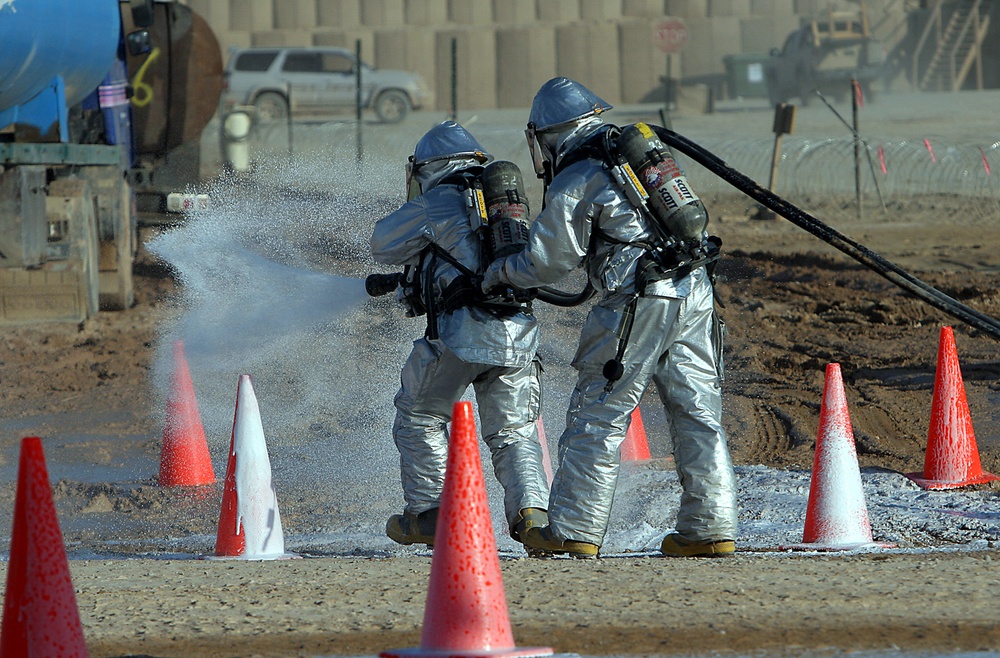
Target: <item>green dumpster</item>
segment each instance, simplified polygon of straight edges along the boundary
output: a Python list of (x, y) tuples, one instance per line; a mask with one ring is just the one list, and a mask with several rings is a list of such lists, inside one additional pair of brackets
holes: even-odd
[(767, 85), (765, 75), (765, 67), (770, 55), (766, 53), (745, 53), (727, 55), (723, 58), (726, 71), (729, 98), (745, 98), (768, 97)]

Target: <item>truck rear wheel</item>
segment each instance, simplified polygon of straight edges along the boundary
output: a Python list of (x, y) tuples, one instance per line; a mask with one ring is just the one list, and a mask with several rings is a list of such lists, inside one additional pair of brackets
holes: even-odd
[(388, 90), (381, 93), (377, 98), (374, 105), (374, 109), (376, 114), (381, 121), (385, 123), (399, 123), (405, 118), (410, 109), (410, 105), (408, 97), (402, 91), (394, 90)]
[(254, 101), (255, 113), (255, 118), (260, 121), (268, 121), (283, 120), (289, 117), (289, 109), (287, 101), (281, 94), (274, 92), (264, 92), (258, 96)]

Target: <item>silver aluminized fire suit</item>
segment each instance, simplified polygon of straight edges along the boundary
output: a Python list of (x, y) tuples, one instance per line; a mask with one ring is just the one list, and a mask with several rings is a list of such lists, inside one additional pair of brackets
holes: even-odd
[[(504, 314), (471, 305), (435, 314), (436, 335), (417, 339), (401, 373), (401, 386), (394, 401), (397, 412), (392, 433), (400, 456), (402, 486), (407, 512), (417, 514), (440, 506), (448, 448), (447, 429), (453, 407), (471, 384), (474, 388), (479, 411), (481, 433), (491, 452), (494, 471), (505, 492), (504, 503), (506, 517), (512, 528), (521, 509), (547, 507), (548, 489), (536, 426), (540, 408), (539, 362), (536, 357), (538, 330), (535, 317), (525, 310)], [(391, 265), (431, 268), (432, 292), (435, 308), (443, 309), (443, 293), (462, 272), (428, 248), (433, 242), (468, 269), (477, 272), (480, 266), (480, 239), (472, 228), (462, 187), (445, 182), (432, 187), (377, 223), (370, 241), (374, 260)]]
[(526, 289), (553, 284), (582, 263), (600, 297), (587, 316), (573, 364), (579, 373), (568, 411), (566, 428), (559, 441), (558, 464), (550, 495), (549, 526), (558, 539), (601, 545), (606, 533), (619, 470), (619, 451), (633, 411), (651, 381), (656, 385), (671, 428), (674, 458), (683, 490), (676, 523), (676, 531), (691, 541), (734, 540), (738, 526), (735, 477), (721, 421), (721, 324), (715, 314), (712, 285), (704, 265), (676, 278), (651, 282), (637, 301), (634, 323), (623, 359), (624, 373), (608, 394), (602, 369), (616, 354), (623, 325), (623, 313), (635, 290), (636, 263), (645, 251), (634, 242), (651, 240), (652, 232), (646, 221), (621, 192), (600, 159), (580, 159), (559, 170), (560, 160), (605, 124), (597, 116), (569, 126), (552, 146), (557, 172), (545, 194), (545, 206), (532, 225), (526, 250), (492, 263), (484, 279)]

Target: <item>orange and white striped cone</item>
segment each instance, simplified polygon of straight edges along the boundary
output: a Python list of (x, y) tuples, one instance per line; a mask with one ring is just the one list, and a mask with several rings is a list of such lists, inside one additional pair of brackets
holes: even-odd
[(630, 417), (630, 421), (626, 436), (621, 446), (621, 462), (649, 461), (651, 458), (651, 454), (648, 446), (646, 434), (639, 406), (636, 406)]
[(242, 375), (239, 379), (236, 408), (214, 558), (239, 558), (255, 560), (283, 559), (297, 556), (285, 552), (282, 526), (258, 404), (249, 375)]
[(22, 439), (18, 474), (0, 641), (0, 655), (6, 657), (33, 656), (86, 657), (88, 653), (62, 536), (55, 508), (41, 441), (37, 436)]
[(854, 438), (839, 364), (834, 363), (827, 366), (817, 439), (802, 544), (780, 546), (779, 550), (852, 550), (861, 548), (892, 547), (892, 544), (874, 542), (862, 485)]
[(994, 474), (983, 471), (962, 377), (952, 327), (945, 326), (940, 330), (938, 357), (931, 412), (930, 425), (923, 472), (905, 474), (923, 489), (938, 490), (959, 488), (1000, 479)]
[(471, 403), (461, 400), (454, 405), (449, 449), (436, 534), (420, 647), (380, 652), (381, 658), (411, 657), (457, 658), (549, 656), (554, 650), (546, 647), (518, 648), (514, 643), (492, 524)]
[(215, 483), (215, 475), (204, 430), (199, 412), (189, 368), (185, 355), (182, 340), (174, 342), (174, 357), (175, 365), (172, 377), (172, 386), (166, 409), (166, 419), (163, 434), (159, 479), (160, 486), (200, 486)]

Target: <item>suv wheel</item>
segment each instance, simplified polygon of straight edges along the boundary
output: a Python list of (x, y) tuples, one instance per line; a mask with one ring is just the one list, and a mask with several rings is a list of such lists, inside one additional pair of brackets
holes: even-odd
[(408, 98), (403, 92), (396, 90), (389, 90), (381, 93), (377, 98), (374, 105), (374, 110), (380, 121), (387, 123), (397, 123), (402, 121), (406, 116), (410, 109), (410, 104)]
[(288, 106), (286, 100), (281, 94), (274, 92), (266, 92), (261, 94), (255, 99), (254, 103), (256, 119), (262, 121), (268, 121), (286, 119), (288, 116)]

